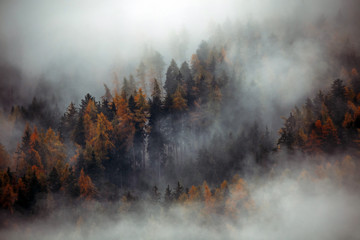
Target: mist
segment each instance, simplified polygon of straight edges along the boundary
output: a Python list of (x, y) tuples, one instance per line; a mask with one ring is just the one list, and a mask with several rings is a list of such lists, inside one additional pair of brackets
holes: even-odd
[[(100, 206), (93, 202), (85, 202), (75, 208), (71, 207), (56, 209), (44, 219), (39, 219), (29, 222), (24, 221), (13, 223), (0, 231), (2, 238), (7, 239), (58, 239), (62, 238), (73, 239), (175, 239), (265, 239), (359, 239), (358, 223), (360, 219), (359, 194), (354, 188), (344, 185), (349, 180), (331, 177), (331, 172), (335, 170), (336, 165), (328, 166), (325, 177), (312, 169), (317, 169), (314, 165), (308, 163), (285, 168), (281, 166), (273, 170), (279, 174), (275, 176), (264, 176), (260, 179), (246, 179), (244, 188), (230, 187), (231, 194), (226, 202), (234, 201), (238, 204), (234, 212), (229, 212), (225, 215), (213, 212), (200, 202), (191, 202), (183, 204), (177, 203), (167, 206), (163, 201), (155, 203), (151, 201), (143, 202), (130, 212), (123, 212), (125, 202), (116, 203), (109, 205)], [(338, 155), (337, 160), (343, 161)]]
[(106, 0), (49, 1), (43, 0), (20, 1), (2, 0), (0, 7), (0, 239), (7, 239), (321, 239), (359, 239), (360, 208), (359, 179), (360, 78), (359, 5), (358, 0), (295, 0), (254, 0), (144, 1)]
[[(201, 40), (207, 40), (211, 36), (210, 29), (217, 25), (231, 23), (236, 26), (231, 30), (236, 30), (238, 26), (255, 23), (261, 30), (270, 29), (268, 33), (277, 32), (283, 25), (286, 18), (286, 28), (280, 30), (290, 39), (295, 38), (294, 49), (289, 52), (284, 50), (274, 56), (276, 63), (269, 59), (270, 63), (260, 66), (246, 65), (246, 70), (251, 71), (259, 66), (262, 72), (257, 78), (263, 85), (269, 68), (273, 68), (270, 64), (285, 62), (288, 66), (277, 65), (278, 70), (306, 62), (309, 58), (304, 50), (311, 52), (311, 58), (320, 65), (328, 49), (322, 49), (320, 39), (297, 39), (297, 30), (306, 24), (315, 23), (320, 17), (331, 18), (341, 11), (344, 16), (352, 16), (354, 1), (318, 1), (314, 3), (310, 1), (247, 1), (186, 1), (178, 2), (157, 0), (152, 2), (144, 1), (107, 1), (100, 3), (93, 1), (58, 2), (54, 1), (31, 1), (26, 3), (2, 0), (1, 7), (0, 47), (2, 65), (14, 67), (19, 73), (22, 85), (34, 95), (34, 89), (42, 78), (54, 85), (59, 98), (67, 100), (62, 103), (62, 108), (68, 105), (68, 100), (77, 101), (89, 91), (100, 98), (102, 82), (111, 83), (115, 72), (120, 78), (134, 72), (146, 47), (152, 48), (163, 54), (166, 64), (173, 58), (179, 61), (190, 60), (191, 54), (194, 53)], [(177, 45), (176, 40), (186, 42), (181, 56), (175, 56)], [(308, 79), (308, 69), (294, 69), (293, 73)], [(350, 26), (346, 34), (357, 34), (357, 29)], [(289, 77), (291, 83), (296, 82)], [(275, 69), (275, 76), (279, 71)]]

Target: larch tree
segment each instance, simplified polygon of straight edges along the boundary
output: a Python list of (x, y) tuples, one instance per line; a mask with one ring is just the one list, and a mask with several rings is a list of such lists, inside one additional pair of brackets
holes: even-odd
[(91, 142), (92, 139), (95, 135), (95, 130), (96, 128), (95, 123), (97, 116), (97, 114), (98, 112), (94, 101), (90, 100), (84, 112), (83, 121), (85, 134), (85, 138), (87, 142)]
[[(49, 128), (46, 133), (44, 137), (42, 139), (42, 155), (44, 159), (45, 170), (46, 169), (49, 173), (52, 168), (56, 166), (58, 162), (63, 163), (64, 163), (67, 156), (66, 154), (66, 150), (64, 145), (61, 141), (59, 136), (50, 128)], [(58, 171), (62, 169), (57, 169)]]
[(135, 161), (136, 165), (138, 162), (142, 168), (145, 168), (145, 163), (146, 145), (145, 138), (147, 138), (150, 129), (148, 124), (149, 112), (149, 105), (146, 99), (146, 97), (141, 88), (140, 88), (137, 94), (134, 98), (135, 104), (135, 112), (134, 116), (135, 126), (135, 134), (134, 138), (135, 148), (135, 155), (137, 155), (141, 154), (141, 157), (136, 157)]
[(99, 113), (101, 114), (97, 114), (97, 117), (95, 134), (92, 140), (91, 139), (91, 144), (92, 144), (96, 155), (98, 159), (102, 161), (108, 158), (108, 156), (111, 150), (114, 146), (113, 142), (112, 144), (111, 137), (113, 128), (111, 123), (110, 122), (103, 113)]
[(78, 183), (80, 191), (80, 197), (87, 200), (90, 200), (96, 197), (97, 191), (97, 190), (93, 183), (92, 182), (91, 178), (87, 175), (85, 175), (84, 171), (82, 168), (79, 178)]
[(9, 165), (10, 167), (10, 161), (9, 163), (10, 157), (6, 150), (4, 146), (0, 143), (0, 169), (4, 169), (8, 167)]
[(182, 112), (186, 110), (187, 108), (187, 101), (185, 97), (184, 96), (184, 91), (183, 91), (181, 86), (178, 86), (175, 92), (172, 97), (172, 109), (174, 109), (176, 113), (177, 112)]

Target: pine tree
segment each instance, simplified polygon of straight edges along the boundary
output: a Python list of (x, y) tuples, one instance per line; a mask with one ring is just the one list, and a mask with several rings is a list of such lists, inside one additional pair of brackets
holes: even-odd
[(183, 78), (185, 87), (186, 97), (189, 107), (192, 107), (194, 103), (195, 98), (196, 98), (194, 90), (195, 86), (195, 82), (191, 74), (191, 71), (187, 62), (186, 61), (181, 65), (180, 72)]
[[(177, 65), (174, 59), (172, 59), (171, 63), (167, 70), (166, 74), (166, 78), (165, 85), (164, 87), (167, 93), (171, 95), (174, 94), (179, 83), (180, 78), (181, 74)], [(179, 75), (180, 73), (180, 77)]]
[(174, 198), (177, 200), (179, 200), (180, 196), (183, 194), (184, 190), (183, 186), (181, 185), (179, 181), (178, 180), (176, 189), (174, 193)]
[(164, 196), (164, 201), (166, 206), (169, 206), (169, 203), (170, 205), (173, 199), (172, 191), (169, 185), (168, 185), (165, 191)]
[(73, 139), (73, 136), (77, 120), (78, 114), (78, 113), (73, 102), (71, 102), (63, 116), (61, 117), (59, 130), (62, 138), (66, 140), (71, 139)]
[(53, 168), (49, 175), (48, 180), (48, 187), (51, 192), (55, 193), (59, 191), (61, 187), (61, 183), (59, 175), (55, 167), (53, 167)]
[(158, 190), (157, 186), (155, 185), (152, 189), (151, 197), (151, 201), (154, 203), (158, 203), (160, 201), (161, 195), (159, 191)]

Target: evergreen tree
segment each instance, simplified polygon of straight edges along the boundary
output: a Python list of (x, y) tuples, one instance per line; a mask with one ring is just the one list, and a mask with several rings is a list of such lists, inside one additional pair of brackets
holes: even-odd
[(164, 87), (168, 94), (172, 95), (175, 92), (180, 80), (181, 76), (179, 69), (174, 59), (172, 59), (171, 63), (167, 70), (166, 74), (166, 78), (165, 85)]
[(65, 140), (73, 139), (73, 136), (76, 124), (77, 123), (78, 113), (73, 102), (71, 102), (63, 116), (61, 117), (60, 126), (59, 130), (60, 130), (61, 137)]
[(177, 183), (176, 191), (175, 189), (174, 195), (174, 199), (179, 200), (180, 196), (183, 194), (184, 190), (183, 186), (181, 185), (179, 181)]
[(164, 201), (166, 206), (169, 206), (169, 203), (170, 205), (173, 199), (173, 196), (172, 191), (169, 185), (168, 185), (165, 191), (164, 196)]
[(181, 65), (180, 72), (183, 78), (185, 85), (186, 98), (188, 103), (189, 107), (192, 107), (196, 96), (195, 95), (194, 89), (195, 87), (195, 83), (192, 77), (191, 72), (191, 71), (187, 62), (186, 61)]
[(152, 188), (151, 197), (151, 201), (154, 203), (158, 203), (160, 201), (161, 195), (159, 191), (158, 190), (157, 186), (156, 185)]
[(50, 191), (54, 193), (59, 191), (61, 187), (61, 183), (59, 175), (55, 167), (53, 167), (53, 168), (49, 175), (48, 180), (48, 187)]

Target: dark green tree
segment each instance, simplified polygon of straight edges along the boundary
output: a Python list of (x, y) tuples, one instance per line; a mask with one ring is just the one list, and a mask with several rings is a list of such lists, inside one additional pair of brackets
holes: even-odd
[(165, 85), (164, 87), (167, 93), (171, 95), (174, 94), (179, 83), (179, 80), (182, 79), (181, 74), (177, 65), (174, 59), (172, 59), (171, 63), (167, 70), (166, 74), (166, 78)]
[(50, 191), (51, 192), (55, 193), (59, 191), (61, 187), (61, 183), (60, 178), (58, 172), (54, 166), (48, 177), (48, 188)]

